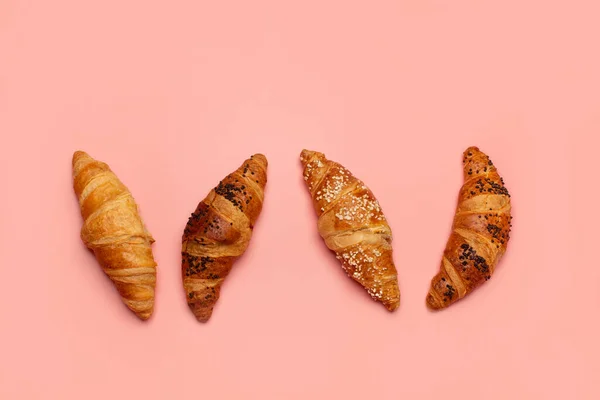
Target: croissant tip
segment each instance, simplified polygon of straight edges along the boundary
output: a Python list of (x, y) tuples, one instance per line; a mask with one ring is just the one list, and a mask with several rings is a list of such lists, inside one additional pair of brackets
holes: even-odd
[(139, 319), (143, 321), (147, 321), (151, 316), (152, 315), (152, 311), (148, 311), (150, 312), (138, 313), (136, 313), (136, 315)]
[(208, 322), (211, 317), (213, 312), (213, 308), (211, 307), (203, 307), (201, 306), (197, 303), (193, 302), (188, 302), (188, 305), (194, 316), (198, 322), (204, 323)]
[(303, 149), (301, 152), (300, 157), (302, 158), (306, 158), (314, 152), (307, 149)]
[(399, 308), (400, 302), (399, 300), (398, 300), (391, 303), (384, 304), (387, 310), (391, 312), (393, 312), (397, 310)]
[(261, 163), (265, 166), (269, 165), (268, 164), (268, 162), (266, 156), (260, 153), (257, 153), (253, 155), (250, 158)]
[(301, 150), (300, 159), (303, 164), (307, 164), (309, 160), (310, 160), (317, 155), (323, 154), (318, 152), (306, 149)]
[(468, 154), (470, 152), (481, 152), (481, 150), (476, 146), (470, 146), (463, 152), (466, 154)]
[(81, 159), (82, 158), (92, 158), (84, 151), (79, 150), (75, 151), (72, 158), (73, 164), (75, 164), (77, 160)]
[(426, 302), (427, 308), (432, 311), (436, 311), (441, 309), (444, 307), (430, 294), (427, 295)]
[(197, 321), (201, 323), (207, 323), (210, 319), (212, 315), (212, 310), (207, 311), (203, 310), (197, 314), (195, 313), (194, 315)]

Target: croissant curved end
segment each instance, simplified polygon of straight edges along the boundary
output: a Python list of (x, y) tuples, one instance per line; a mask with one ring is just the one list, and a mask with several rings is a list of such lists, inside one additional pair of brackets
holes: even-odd
[(194, 314), (196, 318), (197, 321), (203, 323), (207, 323), (210, 319), (212, 315), (212, 310), (206, 312), (195, 314)]
[[(208, 306), (200, 303), (194, 302), (188, 302), (188, 306), (192, 312), (198, 322), (205, 323), (209, 321), (212, 315), (214, 307), (214, 303)], [(216, 299), (215, 302), (216, 304)]]
[(133, 311), (139, 319), (143, 321), (144, 321), (148, 320), (151, 316), (153, 312), (153, 310), (148, 310), (150, 311), (138, 312)]
[(430, 292), (427, 296), (426, 300), (426, 304), (429, 309), (433, 311), (439, 310), (445, 307), (441, 304)]
[(307, 159), (311, 158), (311, 156), (316, 152), (305, 149), (303, 149), (300, 155), (301, 159)]
[(470, 146), (462, 153), (464, 154), (468, 154), (470, 152), (476, 153), (480, 153), (482, 151), (476, 146)]
[(392, 302), (386, 303), (384, 305), (388, 311), (392, 312), (397, 310), (398, 309), (400, 304), (400, 300), (398, 299)]
[(300, 155), (300, 159), (303, 165), (307, 165), (309, 161), (315, 157), (322, 156), (323, 156), (323, 154), (318, 152), (305, 149), (303, 149)]
[(74, 168), (77, 164), (86, 161), (90, 162), (94, 159), (87, 153), (79, 150), (74, 152), (72, 159), (72, 165)]
[(251, 159), (263, 165), (263, 167), (267, 167), (268, 166), (268, 162), (266, 157), (263, 154), (257, 153), (253, 155), (252, 154)]

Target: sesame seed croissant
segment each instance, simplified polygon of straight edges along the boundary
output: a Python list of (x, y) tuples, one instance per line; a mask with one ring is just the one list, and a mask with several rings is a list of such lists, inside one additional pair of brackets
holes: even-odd
[(267, 158), (261, 154), (256, 154), (247, 160), (235, 171), (222, 180), (199, 204), (186, 225), (182, 240), (182, 266), (183, 284), (188, 305), (199, 322), (207, 322), (220, 295), (221, 286), (231, 270), (234, 263), (245, 251), (252, 235), (253, 227), (262, 209), (265, 188), (267, 180)]
[(81, 232), (81, 239), (88, 248), (93, 251), (99, 263), (118, 291), (125, 305), (141, 319), (146, 320), (151, 316), (154, 306), (156, 274), (156, 264), (153, 257), (151, 246), (154, 240), (146, 228), (138, 212), (137, 206), (130, 192), (105, 163), (95, 160), (84, 152), (78, 151), (72, 156), (74, 189), (79, 200), (80, 208), (84, 222)]
[(445, 308), (461, 299), (490, 279), (498, 262), (507, 249), (511, 224), (511, 210), (510, 195), (490, 158), (476, 147), (470, 147), (463, 153), (464, 183), (460, 192), (452, 230), (445, 249), (439, 272), (432, 280), (426, 303), (430, 309), (440, 309)]
[(375, 301), (381, 302), (388, 310), (393, 311), (399, 307), (400, 299), (396, 268), (393, 261), (391, 244), (392, 233), (378, 202), (370, 190), (348, 170), (338, 163), (328, 160), (323, 153), (303, 150), (300, 159), (304, 169), (304, 178), (309, 189), (318, 218), (318, 230), (328, 248), (334, 252), (347, 275), (363, 286)]

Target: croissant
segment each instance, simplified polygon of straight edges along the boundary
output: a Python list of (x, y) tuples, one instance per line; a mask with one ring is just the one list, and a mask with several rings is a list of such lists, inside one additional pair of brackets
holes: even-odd
[(463, 153), (464, 183), (460, 192), (451, 234), (446, 245), (439, 272), (432, 280), (426, 303), (430, 309), (442, 309), (461, 299), (488, 280), (492, 275), (498, 262), (506, 250), (510, 236), (511, 222), (511, 210), (510, 195), (494, 165), (488, 156), (475, 147), (470, 147)]
[(81, 232), (81, 239), (88, 248), (92, 250), (104, 271), (112, 281), (126, 306), (142, 320), (147, 320), (153, 312), (155, 295), (156, 265), (150, 245), (155, 241), (146, 228), (139, 214), (137, 206), (130, 192), (105, 163), (95, 160), (82, 150), (74, 153), (72, 162), (73, 168), (74, 189), (79, 201), (80, 209), (84, 222)]
[(399, 308), (400, 296), (396, 270), (392, 255), (392, 233), (381, 208), (372, 192), (348, 170), (338, 163), (327, 159), (323, 153), (303, 150), (300, 157), (304, 170), (304, 177), (313, 201), (313, 205), (318, 216), (318, 230), (328, 248), (334, 252), (347, 275), (363, 286), (375, 301), (380, 301), (390, 312)]
[(188, 305), (198, 321), (207, 322), (211, 316), (215, 305), (220, 296), (221, 287), (236, 260), (245, 252), (251, 238), (254, 225), (262, 209), (265, 188), (267, 180), (267, 158), (261, 154), (256, 154), (244, 162), (236, 171), (230, 174), (215, 187), (199, 204), (189, 219), (184, 231), (182, 241), (182, 279)]

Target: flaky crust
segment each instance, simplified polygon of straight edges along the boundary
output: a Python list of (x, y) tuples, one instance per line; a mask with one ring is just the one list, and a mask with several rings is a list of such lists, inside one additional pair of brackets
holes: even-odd
[(79, 200), (80, 208), (84, 222), (81, 232), (81, 238), (85, 245), (93, 251), (100, 265), (114, 284), (126, 306), (142, 320), (146, 320), (151, 316), (154, 306), (156, 275), (156, 264), (153, 257), (151, 246), (154, 240), (146, 228), (139, 214), (137, 205), (130, 192), (105, 163), (95, 160), (83, 151), (76, 151), (72, 157), (74, 189)]
[(318, 231), (329, 249), (334, 252), (347, 275), (363, 286), (375, 301), (381, 302), (388, 310), (393, 311), (399, 307), (400, 299), (396, 268), (393, 261), (391, 244), (392, 233), (379, 204), (372, 192), (348, 170), (338, 163), (327, 159), (323, 153), (303, 150), (300, 157), (304, 170), (304, 177), (313, 201), (314, 208), (318, 216)]
[(490, 158), (476, 147), (470, 147), (463, 153), (464, 177), (465, 181), (460, 192), (452, 230), (444, 252), (439, 273), (433, 278), (426, 302), (430, 309), (441, 309), (447, 307), (465, 296), (491, 278), (498, 262), (507, 249), (511, 224), (511, 210), (510, 195)]
[(254, 225), (262, 209), (265, 188), (267, 180), (267, 158), (261, 154), (256, 154), (247, 160), (235, 171), (222, 180), (199, 204), (189, 219), (183, 234), (182, 247), (182, 268), (183, 284), (188, 305), (199, 322), (207, 322), (220, 295), (221, 285), (231, 270), (234, 263), (245, 251), (249, 243)]

